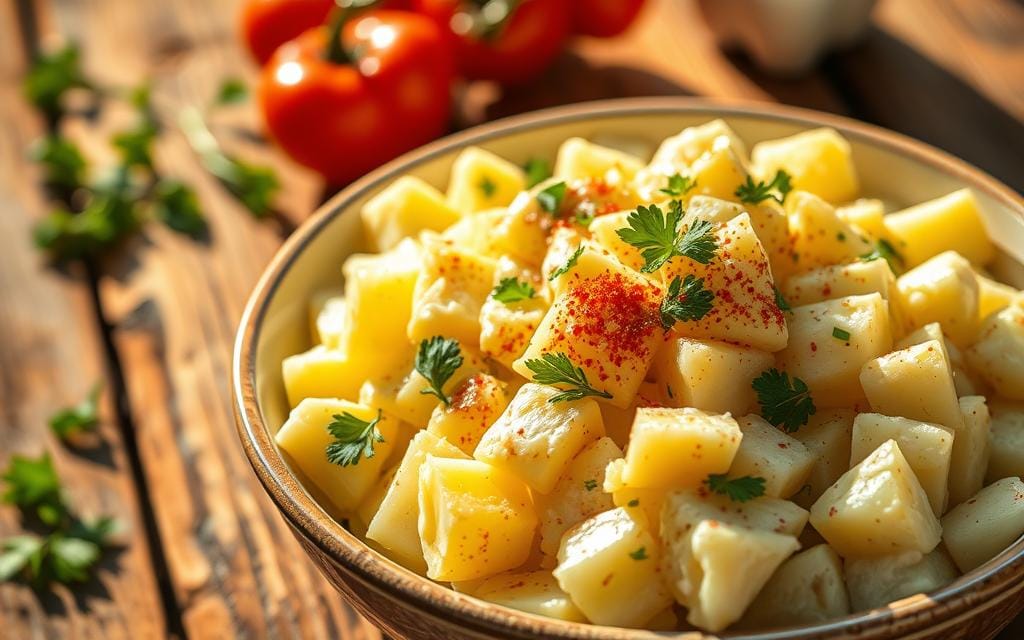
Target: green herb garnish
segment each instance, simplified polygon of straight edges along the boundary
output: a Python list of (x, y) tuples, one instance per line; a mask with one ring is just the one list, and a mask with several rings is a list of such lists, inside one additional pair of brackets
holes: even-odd
[(525, 163), (524, 168), (526, 175), (526, 184), (527, 188), (531, 188), (551, 177), (552, 173), (550, 163), (544, 159), (532, 158)]
[(584, 481), (584, 487), (588, 492), (593, 490), (597, 488), (598, 484), (596, 480), (592, 479), (588, 479)]
[(752, 381), (752, 387), (756, 393), (761, 409), (761, 415), (772, 424), (784, 428), (786, 432), (794, 432), (809, 421), (810, 416), (815, 414), (816, 408), (806, 383), (797, 377), (790, 378), (789, 374), (773, 368), (766, 371)]
[(632, 559), (639, 561), (648, 559), (648, 556), (646, 552), (646, 548), (642, 546), (629, 554)]
[(678, 173), (668, 177), (668, 182), (667, 187), (658, 190), (670, 196), (679, 197), (684, 195), (696, 187), (697, 183), (689, 176), (685, 176)]
[(765, 478), (746, 476), (735, 478), (730, 478), (725, 474), (712, 474), (704, 481), (710, 490), (718, 494), (727, 496), (731, 500), (737, 502), (744, 502), (764, 495), (765, 487)]
[(441, 336), (435, 336), (427, 340), (421, 341), (415, 360), (414, 368), (428, 383), (429, 387), (419, 392), (425, 395), (434, 395), (442, 401), (446, 406), (450, 405), (450, 400), (443, 390), (444, 386), (453, 375), (462, 365), (464, 360), (457, 340), (445, 338)]
[(348, 412), (333, 415), (333, 421), (327, 425), (327, 430), (336, 439), (326, 447), (326, 454), (328, 462), (344, 467), (357, 464), (364, 457), (368, 459), (375, 455), (374, 444), (386, 442), (377, 427), (382, 415), (379, 408), (377, 415), (372, 421), (362, 420)]
[(50, 418), (49, 423), (52, 430), (60, 439), (64, 440), (77, 433), (93, 430), (98, 425), (98, 402), (102, 389), (102, 383), (96, 383), (85, 399), (76, 405), (60, 410)]
[(567, 191), (567, 187), (565, 182), (557, 182), (545, 188), (538, 193), (536, 198), (541, 208), (546, 212), (552, 214), (556, 214), (560, 209)]
[(525, 362), (526, 367), (533, 373), (533, 381), (540, 384), (553, 385), (563, 385), (571, 387), (549, 398), (550, 403), (578, 400), (590, 396), (595, 396), (609, 399), (613, 397), (611, 393), (591, 387), (584, 371), (580, 368), (575, 366), (565, 353), (548, 353), (537, 359), (532, 359)]
[(778, 287), (776, 286), (774, 289), (775, 303), (778, 308), (782, 311), (792, 311), (791, 307), (787, 301), (786, 301)]
[(534, 297), (536, 292), (533, 286), (527, 282), (523, 282), (514, 277), (508, 277), (502, 279), (492, 292), (491, 297), (500, 302), (507, 304), (530, 299)]
[(842, 329), (838, 327), (834, 327), (832, 331), (832, 336), (837, 339), (843, 341), (850, 341), (851, 335), (849, 331)]
[(745, 182), (736, 189), (735, 194), (742, 202), (756, 204), (770, 198), (783, 205), (788, 193), (792, 190), (790, 174), (780, 169), (776, 173), (772, 180), (767, 183), (760, 181), (755, 184), (749, 175)]
[(553, 281), (560, 276), (568, 272), (577, 264), (578, 260), (586, 248), (582, 245), (574, 251), (563, 265), (552, 271), (548, 278), (549, 281)]
[(704, 278), (697, 278), (691, 274), (686, 274), (685, 279), (675, 276), (669, 286), (665, 297), (662, 301), (660, 308), (661, 321), (665, 329), (671, 329), (675, 322), (695, 321), (701, 319), (711, 311), (715, 296), (713, 292), (704, 288)]
[(713, 258), (717, 249), (717, 244), (713, 232), (713, 226), (709, 221), (695, 220), (680, 238), (678, 231), (683, 214), (682, 205), (678, 199), (670, 202), (668, 214), (663, 213), (657, 205), (640, 206), (627, 217), (628, 228), (617, 229), (616, 234), (625, 242), (641, 250), (641, 255), (645, 261), (640, 271), (647, 273), (654, 272), (674, 256), (683, 256), (703, 264), (708, 264)]
[(221, 83), (214, 101), (215, 106), (220, 106), (238, 103), (244, 101), (248, 96), (248, 90), (244, 82), (239, 78), (227, 78)]

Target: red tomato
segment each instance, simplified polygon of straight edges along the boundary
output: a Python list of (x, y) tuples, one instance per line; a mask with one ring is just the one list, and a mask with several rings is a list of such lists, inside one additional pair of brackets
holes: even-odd
[(575, 0), (572, 4), (573, 10), (573, 25), (575, 33), (599, 37), (610, 37), (618, 35), (625, 31), (634, 21), (646, 0)]
[(444, 133), (450, 113), (450, 87), (454, 74), (454, 63), (443, 34), (430, 19), (416, 14), (396, 11), (374, 11), (346, 23), (341, 41), (350, 61), (334, 62), (326, 59), (328, 28), (311, 29), (278, 49), (262, 72), (258, 96), (266, 125), (275, 141), (296, 161), (321, 173), (331, 184), (345, 184), (381, 164)]
[(285, 42), (294, 38), (309, 29), (324, 23), (331, 10), (336, 6), (334, 0), (245, 0), (242, 5), (240, 17), (241, 34), (252, 55), (261, 65), (266, 63), (276, 49)]
[(480, 1), (450, 0), (411, 0), (413, 9), (430, 17), (449, 34), (453, 42), (460, 71), (466, 78), (494, 80), (505, 85), (523, 84), (542, 72), (561, 51), (569, 34), (571, 22), (570, 0), (524, 0), (515, 6), (510, 17), (491, 38), (456, 33), (452, 30), (480, 13)]

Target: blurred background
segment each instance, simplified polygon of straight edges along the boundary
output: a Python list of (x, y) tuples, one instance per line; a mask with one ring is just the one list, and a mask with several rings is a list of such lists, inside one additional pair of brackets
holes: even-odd
[[(1024, 186), (1024, 4), (1015, 0), (478, 0), (415, 0), (386, 2), (393, 14), (361, 14), (365, 0), (353, 0), (340, 10), (325, 0), (161, 0), (11, 0), (0, 5), (0, 459), (8, 486), (0, 512), (0, 636), (14, 638), (286, 637), (378, 638), (310, 566), (262, 491), (237, 445), (229, 401), (230, 344), (249, 289), (284, 238), (339, 187), (387, 159), (436, 137), (504, 116), (562, 104), (635, 96), (682, 96), (775, 102), (840, 114), (896, 130), (958, 155), (1021, 192)], [(1024, 638), (1020, 620), (1001, 638)], [(329, 47), (331, 28), (343, 33), (340, 47)]]

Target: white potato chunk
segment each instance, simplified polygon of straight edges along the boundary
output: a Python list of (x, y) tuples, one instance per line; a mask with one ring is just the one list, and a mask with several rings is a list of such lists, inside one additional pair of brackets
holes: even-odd
[(751, 157), (760, 177), (770, 179), (780, 168), (791, 175), (794, 188), (811, 192), (831, 202), (844, 202), (856, 198), (859, 190), (859, 182), (849, 142), (832, 128), (820, 128), (802, 132), (789, 137), (761, 142), (753, 147)]
[(801, 442), (815, 456), (815, 462), (805, 484), (792, 499), (803, 507), (808, 508), (848, 470), (851, 450), (852, 426), (855, 415), (854, 411), (843, 409), (818, 410), (810, 419), (807, 424), (790, 436)]
[(328, 348), (335, 349), (339, 346), (341, 337), (344, 332), (347, 315), (347, 311), (343, 294), (343, 290), (327, 289), (315, 292), (310, 298), (310, 316), (311, 338), (315, 344), (321, 344)]
[(814, 194), (803, 191), (794, 191), (787, 196), (785, 206), (788, 216), (792, 260), (799, 271), (824, 266), (851, 262), (873, 251), (874, 246), (863, 232), (842, 219), (831, 204)]
[(973, 341), (977, 332), (979, 310), (979, 291), (976, 276), (969, 262), (958, 253), (948, 251), (932, 258), (900, 276), (897, 283), (910, 324), (914, 327), (921, 327), (931, 322), (940, 322), (943, 330), (957, 346), (965, 347)]
[(976, 198), (969, 189), (963, 189), (944, 196), (890, 214), (885, 217), (886, 228), (897, 238), (899, 250), (909, 266), (915, 266), (945, 251), (956, 251), (975, 264), (984, 265), (992, 259), (996, 250), (985, 228)]
[(900, 335), (905, 331), (906, 321), (902, 307), (902, 299), (897, 286), (896, 279), (888, 263), (884, 260), (870, 260), (822, 267), (794, 275), (787, 279), (781, 289), (784, 298), (791, 307), (796, 307), (849, 296), (866, 295), (877, 291), (888, 304), (894, 336)]
[(657, 488), (644, 488), (628, 487), (622, 480), (623, 470), (625, 466), (625, 458), (619, 458), (608, 463), (605, 472), (603, 491), (611, 495), (615, 506), (631, 509), (641, 509), (647, 514), (648, 522), (653, 523), (660, 523), (662, 505), (666, 494), (666, 490)]
[(771, 353), (718, 341), (687, 338), (677, 338), (669, 341), (659, 350), (650, 370), (664, 391), (668, 405), (676, 407), (692, 407), (710, 412), (744, 414), (754, 403), (754, 394), (751, 384), (753, 379), (772, 366), (774, 359)]
[(638, 158), (618, 150), (592, 143), (577, 137), (572, 137), (563, 142), (559, 148), (553, 172), (555, 176), (563, 180), (586, 179), (594, 179), (609, 180), (615, 183), (632, 180), (643, 167), (643, 162)]
[(979, 290), (979, 320), (984, 321), (993, 313), (997, 312), (1009, 306), (1020, 297), (1022, 292), (1015, 288), (1003, 283), (994, 280), (976, 272)]
[(846, 615), (851, 611), (849, 598), (844, 580), (842, 559), (826, 544), (820, 544), (792, 556), (780, 566), (761, 590), (737, 626), (744, 629), (757, 630), (786, 626), (824, 622)]
[(733, 202), (704, 195), (694, 195), (687, 204), (684, 221), (697, 219), (712, 222), (725, 223), (745, 213), (748, 215), (753, 230), (763, 247), (770, 263), (772, 272), (776, 280), (789, 273), (793, 266), (789, 237), (788, 218), (781, 206), (771, 199), (758, 204)]
[(949, 506), (955, 506), (972, 497), (982, 488), (990, 456), (990, 443), (991, 419), (985, 398), (981, 396), (969, 396), (958, 399), (963, 419), (963, 428), (955, 433), (949, 479)]
[(492, 376), (481, 373), (469, 377), (454, 387), (448, 406), (440, 402), (435, 408), (425, 429), (437, 437), (445, 439), (467, 454), (472, 454), (483, 435), (508, 406), (509, 402), (504, 383)]
[(879, 414), (903, 417), (942, 425), (959, 432), (963, 423), (950, 364), (946, 356), (946, 351), (940, 341), (931, 340), (884, 355), (865, 363), (860, 373), (860, 381), (872, 409)]
[(991, 453), (985, 482), (990, 483), (1005, 477), (1024, 477), (1024, 404), (1017, 403), (998, 402), (991, 405)]
[(853, 611), (862, 611), (882, 607), (888, 604), (917, 594), (928, 593), (948, 585), (958, 577), (959, 572), (941, 547), (923, 555), (917, 550), (875, 557), (848, 559), (845, 564), (845, 574)]
[(942, 518), (943, 542), (959, 569), (965, 573), (974, 569), (996, 556), (1017, 539), (1024, 531), (1024, 484), (1019, 477), (1001, 479), (980, 491), (977, 495), (951, 510)]
[(967, 360), (976, 372), (1000, 394), (1011, 399), (1024, 400), (1024, 298), (1018, 298), (1015, 303), (989, 317), (982, 325), (977, 341), (966, 352)]
[(561, 589), (550, 571), (545, 570), (538, 571), (505, 573), (486, 579), (473, 590), (473, 595), (483, 600), (525, 612), (571, 622), (586, 622), (586, 618), (572, 602), (568, 595)]
[(764, 492), (766, 496), (788, 498), (801, 489), (807, 479), (815, 462), (815, 456), (804, 444), (776, 428), (757, 415), (748, 415), (737, 420), (743, 437), (729, 470), (729, 477), (751, 476), (765, 478)]
[(453, 162), (446, 197), (449, 205), (458, 212), (466, 214), (509, 204), (526, 185), (525, 173), (520, 167), (486, 150), (476, 147), (468, 147), (459, 154)]
[(373, 250), (386, 251), (396, 246), (405, 238), (416, 237), (424, 230), (441, 231), (457, 221), (461, 216), (457, 210), (448, 205), (442, 193), (419, 178), (404, 174), (368, 201), (361, 210), (363, 228)]

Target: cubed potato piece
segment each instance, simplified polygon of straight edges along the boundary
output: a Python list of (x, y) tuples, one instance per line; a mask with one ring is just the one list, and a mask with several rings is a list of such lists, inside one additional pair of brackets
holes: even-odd
[(588, 179), (600, 179), (605, 180), (611, 177), (611, 182), (631, 181), (644, 164), (640, 159), (621, 151), (589, 142), (581, 138), (573, 137), (563, 142), (559, 148), (553, 172), (555, 177), (565, 180)]
[(558, 584), (551, 572), (547, 570), (506, 573), (486, 579), (473, 590), (473, 595), (480, 599), (521, 611), (551, 618), (573, 622), (587, 622), (585, 617)]
[(944, 356), (954, 370), (954, 379), (956, 367), (964, 365), (964, 359), (961, 351), (953, 344), (947, 340), (940, 323), (934, 322), (925, 325), (908, 334), (894, 344), (894, 350), (905, 349), (912, 346), (922, 344), (931, 340), (938, 341), (944, 351)]
[(705, 195), (725, 199), (735, 198), (735, 192), (747, 180), (748, 172), (744, 162), (727, 138), (720, 137), (709, 150), (700, 155), (691, 165), (688, 173), (695, 185), (690, 195)]
[(717, 147), (731, 147), (745, 164), (748, 156), (744, 143), (732, 129), (722, 119), (716, 119), (700, 125), (688, 127), (678, 134), (665, 139), (656, 151), (651, 162), (651, 166), (665, 169), (669, 173), (683, 171), (705, 153)]
[(346, 353), (336, 349), (329, 349), (323, 345), (318, 345), (305, 352), (287, 357), (282, 361), (282, 377), (289, 404), (293, 408), (306, 398), (340, 398), (354, 400), (359, 397), (359, 390), (365, 376), (365, 371), (361, 362), (355, 361)]
[(660, 269), (667, 285), (676, 277), (684, 278), (688, 275), (703, 279), (705, 288), (715, 295), (710, 312), (697, 321), (676, 322), (673, 333), (677, 336), (727, 341), (771, 352), (778, 351), (786, 346), (788, 336), (785, 317), (776, 304), (775, 287), (766, 253), (753, 229), (749, 215), (744, 213), (723, 224), (716, 224), (714, 232), (718, 247), (715, 257), (706, 265), (684, 257), (675, 257)]
[(543, 553), (552, 556), (557, 554), (563, 534), (572, 527), (595, 514), (614, 508), (612, 496), (604, 491), (606, 468), (611, 461), (622, 457), (622, 450), (609, 438), (603, 437), (585, 446), (572, 460), (549, 495), (545, 496), (539, 495), (535, 496), (540, 523), (541, 549)]
[(1000, 553), (1017, 539), (1024, 531), (1024, 482), (1019, 478), (1013, 477), (1000, 480), (981, 490), (977, 495), (951, 510), (942, 519), (943, 541), (958, 568), (965, 573), (977, 568)]
[(977, 334), (978, 322), (978, 289), (977, 280), (968, 261), (955, 252), (946, 252), (934, 257), (902, 275), (897, 281), (908, 319), (913, 327), (920, 327), (931, 322), (940, 322), (945, 333), (956, 346), (964, 347), (970, 344)]
[(985, 398), (981, 396), (966, 396), (958, 399), (963, 419), (963, 429), (955, 433), (949, 479), (949, 506), (955, 506), (969, 499), (982, 488), (990, 456), (990, 443), (991, 419)]
[(954, 385), (952, 373), (943, 345), (934, 339), (880, 356), (864, 364), (860, 374), (860, 381), (872, 409), (879, 414), (903, 417), (942, 425), (959, 432), (963, 422)]
[(757, 173), (763, 178), (770, 179), (780, 168), (791, 175), (794, 188), (810, 192), (830, 202), (836, 203), (849, 201), (857, 197), (859, 190), (859, 183), (849, 143), (832, 128), (820, 128), (803, 132), (784, 138), (761, 142), (753, 147), (751, 157)]
[(850, 603), (843, 575), (843, 562), (827, 544), (819, 544), (787, 559), (774, 573), (751, 604), (737, 626), (743, 629), (758, 630), (813, 623), (827, 622), (850, 613)]
[(510, 369), (514, 361), (521, 356), (544, 316), (548, 306), (541, 294), (541, 285), (530, 273), (519, 269), (510, 269), (513, 263), (507, 258), (502, 258), (495, 273), (495, 287), (505, 278), (512, 277), (533, 287), (537, 293), (529, 299), (505, 302), (495, 299), (493, 292), (482, 305), (480, 315), (481, 329), (479, 343), (482, 353)]
[(528, 487), (510, 473), (479, 461), (437, 457), (427, 454), (419, 473), (419, 510), (418, 529), (428, 577), (434, 580), (455, 581), (487, 577), (520, 566), (529, 555), (538, 522)]
[(788, 315), (789, 345), (776, 356), (777, 367), (802, 380), (807, 384), (817, 407), (851, 407), (862, 401), (864, 396), (857, 379), (864, 364), (889, 352), (892, 347), (892, 337), (888, 306), (878, 293), (868, 295), (852, 296), (793, 308)]
[[(622, 263), (638, 272), (645, 262), (638, 248), (625, 242), (618, 236), (617, 231), (628, 227), (627, 219), (631, 211), (622, 211), (600, 216), (594, 219), (589, 228), (593, 240), (602, 248), (607, 251)], [(566, 257), (562, 257), (560, 262), (564, 263)]]
[(628, 407), (623, 409), (604, 403), (599, 403), (601, 410), (606, 434), (619, 446), (624, 449), (628, 443), (629, 437), (637, 408), (642, 407), (659, 407), (668, 406), (667, 396), (662, 386), (654, 382), (644, 381), (640, 386), (632, 404)]
[(695, 219), (724, 223), (729, 221), (744, 213), (748, 214), (753, 229), (761, 243), (769, 260), (775, 280), (779, 280), (781, 275), (788, 274), (792, 268), (792, 260), (789, 243), (788, 222), (786, 212), (773, 200), (766, 200), (759, 204), (738, 203), (703, 195), (695, 195), (687, 203), (684, 224)]
[(743, 414), (751, 407), (755, 400), (751, 382), (772, 365), (774, 359), (771, 353), (718, 341), (676, 337), (659, 349), (651, 368), (651, 372), (660, 386), (665, 390), (667, 404), (676, 407), (692, 407), (710, 412)]
[[(276, 443), (296, 468), (342, 513), (350, 513), (356, 508), (380, 477), (385, 461), (390, 453), (398, 424), (395, 420), (370, 407), (339, 399), (306, 398), (290, 412), (288, 419), (275, 436)], [(367, 423), (381, 416), (376, 426), (383, 440), (372, 444), (373, 457), (360, 457), (357, 463), (347, 466), (340, 466), (329, 461), (326, 452), (328, 446), (336, 440), (327, 428), (336, 418), (347, 413)]]
[(991, 453), (985, 481), (991, 483), (1005, 477), (1024, 477), (1024, 404), (1017, 403), (997, 402), (991, 406)]
[(773, 426), (757, 415), (748, 415), (737, 420), (743, 437), (729, 470), (729, 477), (751, 476), (765, 478), (764, 492), (766, 496), (788, 498), (801, 489), (815, 464), (815, 455), (799, 441)]
[(837, 214), (845, 221), (866, 232), (876, 239), (888, 239), (889, 232), (884, 223), (885, 207), (881, 200), (865, 198), (861, 198), (847, 205), (836, 207)]
[(551, 386), (529, 383), (520, 388), (504, 412), (484, 434), (474, 452), (476, 459), (507, 470), (529, 485), (535, 491), (545, 494), (550, 492), (575, 455), (586, 445), (604, 435), (603, 421), (597, 403), (589, 398), (571, 401), (549, 402), (559, 391)]
[(806, 446), (815, 457), (815, 462), (805, 484), (792, 499), (803, 507), (808, 508), (847, 471), (851, 450), (852, 428), (855, 412), (845, 409), (818, 410), (807, 423), (791, 436)]
[(643, 513), (616, 508), (589, 518), (566, 533), (558, 553), (558, 564), (552, 573), (560, 586), (591, 622), (602, 625), (626, 627), (641, 627), (672, 602), (671, 596), (663, 584), (659, 572), (659, 548), (656, 540), (649, 530)]
[(504, 249), (501, 236), (495, 234), (495, 229), (508, 223), (512, 216), (506, 207), (477, 212), (463, 217), (443, 231), (439, 237), (466, 252), (495, 259), (501, 257)]
[(528, 192), (523, 192), (507, 207), (485, 210), (464, 217), (441, 234), (443, 239), (468, 252), (493, 258), (508, 255), (531, 267), (539, 266), (547, 247), (545, 229), (538, 223), (539, 209), (535, 199)]
[(480, 373), (469, 377), (456, 386), (451, 396), (450, 405), (439, 403), (434, 409), (427, 427), (427, 431), (453, 444), (468, 455), (472, 454), (484, 433), (502, 413), (510, 402), (505, 390), (505, 385), (496, 378), (487, 374)]
[(329, 348), (335, 349), (339, 347), (341, 336), (345, 329), (347, 311), (343, 294), (343, 289), (337, 288), (317, 290), (311, 295), (309, 308), (310, 314), (310, 337), (314, 345), (321, 344)]
[(1015, 288), (987, 277), (976, 272), (979, 292), (979, 321), (983, 321), (993, 314), (1011, 305), (1017, 299), (1021, 297), (1022, 292)]
[[(381, 476), (360, 502), (356, 508), (353, 515), (349, 522), (351, 531), (361, 538), (365, 538), (369, 524), (378, 511), (398, 470), (398, 464), (389, 467)], [(398, 448), (393, 446), (392, 454)], [(418, 546), (418, 536), (416, 542)]]
[(995, 249), (986, 230), (978, 204), (970, 189), (964, 189), (890, 214), (885, 217), (885, 223), (890, 232), (899, 240), (898, 247), (907, 265), (912, 267), (946, 251), (955, 251), (977, 265), (987, 264), (994, 257)]
[(728, 415), (713, 414), (691, 408), (652, 408), (640, 407), (637, 411), (627, 450), (622, 478), (626, 486), (641, 488), (695, 488), (700, 486), (709, 474), (725, 473), (729, 468), (740, 445), (743, 435), (735, 419)]
[[(609, 259), (596, 277), (583, 279), (582, 273), (591, 267), (582, 266), (558, 277), (569, 279), (569, 287), (556, 297), (522, 356), (514, 362), (513, 369), (528, 379), (533, 379), (534, 375), (527, 363), (545, 356), (563, 354), (577, 367), (581, 369), (591, 387), (612, 395), (600, 400), (624, 409), (630, 405), (664, 337), (660, 316), (662, 287), (620, 264), (615, 264)], [(580, 264), (589, 251), (585, 250), (580, 259)]]
[(1015, 303), (989, 317), (983, 324), (977, 340), (966, 352), (967, 361), (976, 372), (1001, 395), (1011, 399), (1024, 400), (1024, 298), (1018, 298)]
[(411, 441), (379, 506), (368, 523), (366, 537), (380, 545), (389, 557), (417, 573), (426, 574), (426, 565), (417, 528), (419, 517), (418, 497), (420, 469), (427, 455), (457, 459), (468, 459), (467, 455), (446, 440), (421, 430)]
[(950, 465), (954, 449), (954, 433), (949, 427), (898, 417), (887, 416), (875, 413), (861, 413), (854, 421), (851, 452), (849, 466), (853, 467), (865, 459), (881, 445), (890, 439), (896, 442), (928, 497), (933, 513), (939, 517), (944, 511), (948, 495), (948, 485), (951, 481)]
[(957, 578), (959, 573), (943, 549), (939, 547), (927, 554), (911, 551), (875, 557), (848, 559), (845, 564), (845, 574), (853, 611), (861, 611), (883, 607), (890, 603), (918, 594), (932, 592), (949, 584)]
[(625, 458), (620, 458), (610, 462), (605, 471), (605, 481), (603, 487), (604, 492), (611, 494), (614, 506), (632, 509), (642, 509), (646, 514), (649, 523), (656, 523), (660, 521), (662, 505), (667, 491), (663, 489), (640, 488), (628, 487), (622, 482), (622, 472), (625, 466)]
[(822, 267), (789, 277), (781, 288), (783, 296), (791, 307), (796, 307), (849, 296), (865, 295), (878, 292), (887, 303), (894, 336), (903, 335), (908, 323), (902, 308), (902, 299), (893, 273), (886, 260), (873, 260), (871, 261)]
[(365, 234), (373, 251), (386, 251), (392, 249), (404, 238), (416, 237), (424, 230), (441, 231), (460, 219), (460, 213), (449, 205), (440, 191), (415, 176), (407, 175), (400, 177), (368, 201), (360, 210)]
[(767, 531), (726, 524), (713, 520), (706, 520), (697, 525), (691, 539), (692, 556), (688, 558), (695, 594), (683, 604), (689, 608), (687, 621), (702, 629), (713, 632), (721, 631), (742, 617), (747, 608), (780, 565), (801, 546), (795, 537)]
[(788, 216), (791, 256), (799, 271), (824, 266), (851, 262), (873, 251), (874, 246), (860, 230), (843, 220), (836, 212), (832, 205), (814, 194), (804, 191), (794, 191), (787, 197), (785, 206)]
[(930, 552), (940, 542), (941, 528), (928, 502), (928, 498), (896, 442), (889, 439), (860, 463), (846, 473), (815, 502), (811, 508), (810, 523), (842, 557), (878, 556), (905, 551)]
[(461, 213), (466, 214), (510, 204), (520, 191), (526, 189), (526, 178), (523, 170), (510, 162), (486, 150), (476, 147), (469, 147), (460, 153), (453, 162), (446, 196), (449, 207)]

